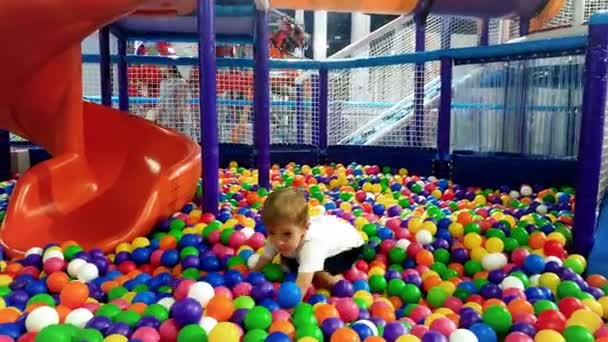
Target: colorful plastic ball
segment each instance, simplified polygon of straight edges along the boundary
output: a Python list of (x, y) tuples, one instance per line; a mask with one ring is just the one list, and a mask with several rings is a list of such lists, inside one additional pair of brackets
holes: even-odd
[(301, 298), (301, 293), (300, 289), (296, 283), (292, 282), (285, 282), (280, 285), (277, 296), (277, 301), (279, 305), (283, 308), (292, 308), (296, 306), (300, 302)]
[(46, 306), (42, 306), (35, 309), (27, 315), (25, 322), (25, 326), (28, 332), (39, 332), (44, 328), (51, 325), (59, 323), (59, 315), (57, 311), (53, 308)]
[(178, 325), (183, 326), (190, 324), (198, 323), (202, 315), (203, 309), (200, 303), (196, 300), (192, 298), (186, 298), (176, 302), (171, 308), (171, 315), (172, 317)]
[(86, 309), (82, 308), (77, 309), (72, 311), (65, 317), (65, 323), (73, 325), (79, 328), (84, 328), (86, 325), (94, 316), (92, 312)]
[(268, 335), (269, 334), (265, 331), (260, 329), (255, 329), (247, 332), (243, 338), (243, 342), (256, 342), (265, 341)]
[(197, 324), (190, 324), (183, 327), (179, 332), (177, 336), (177, 342), (186, 342), (207, 341), (207, 332), (201, 327)]
[(489, 326), (483, 323), (475, 323), (468, 328), (477, 338), (479, 342), (494, 342), (499, 341), (496, 332)]
[(188, 290), (187, 297), (194, 299), (202, 305), (202, 307), (206, 307), (207, 304), (215, 294), (213, 287), (209, 283), (205, 282), (196, 282), (191, 285)]
[(270, 311), (266, 308), (262, 306), (255, 306), (248, 311), (244, 321), (245, 326), (248, 330), (255, 329), (260, 329), (265, 330), (271, 325), (272, 321), (272, 315)]
[(449, 337), (449, 342), (477, 342), (478, 340), (477, 336), (471, 331), (470, 330), (462, 329), (456, 329)]
[(349, 328), (343, 327), (336, 329), (333, 333), (332, 333), (330, 338), (330, 342), (359, 342), (360, 338), (358, 334), (353, 330)]
[(208, 341), (211, 342), (237, 341), (239, 341), (241, 337), (241, 332), (238, 326), (233, 323), (229, 322), (220, 322), (211, 331), (208, 336)]
[(266, 337), (265, 342), (291, 342), (292, 340), (288, 335), (282, 332), (275, 332), (271, 333)]
[(534, 340), (536, 342), (565, 342), (565, 340), (560, 333), (557, 332), (553, 330), (541, 330), (535, 335)]

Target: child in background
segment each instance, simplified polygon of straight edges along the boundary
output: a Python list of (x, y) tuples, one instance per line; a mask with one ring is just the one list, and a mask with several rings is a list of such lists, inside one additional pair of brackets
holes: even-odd
[(342, 274), (351, 268), (360, 255), (364, 242), (357, 230), (347, 222), (330, 215), (323, 215), (310, 219), (308, 215), (308, 203), (303, 193), (295, 190), (286, 188), (272, 193), (266, 199), (262, 213), (262, 219), (269, 233), (264, 249), (264, 253), (252, 270), (259, 271), (279, 253), (283, 263), (293, 271), (298, 271), (296, 282), (304, 295), (313, 281), (318, 288), (330, 288), (343, 278)]
[(158, 111), (157, 123), (164, 127), (176, 129), (198, 141), (198, 131), (192, 109), (192, 106), (187, 102), (192, 98), (187, 81), (183, 79), (176, 66), (171, 66), (163, 70), (163, 77), (160, 83), (160, 97)]

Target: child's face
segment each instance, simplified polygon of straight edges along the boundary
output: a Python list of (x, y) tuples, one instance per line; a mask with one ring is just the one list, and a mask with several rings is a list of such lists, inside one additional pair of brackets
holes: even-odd
[(294, 252), (298, 247), (308, 228), (308, 224), (304, 227), (292, 224), (283, 224), (268, 228), (270, 242), (281, 255), (288, 255)]

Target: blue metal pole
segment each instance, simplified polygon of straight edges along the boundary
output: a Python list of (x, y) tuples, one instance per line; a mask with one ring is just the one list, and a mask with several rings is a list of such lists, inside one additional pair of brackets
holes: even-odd
[(576, 179), (576, 211), (574, 217), (573, 240), (575, 251), (583, 255), (587, 255), (593, 246), (594, 235), (596, 226), (598, 197), (601, 168), (605, 118), (608, 70), (608, 23), (596, 24), (592, 21), (589, 27), (589, 42), (586, 55), (582, 112)]
[[(414, 105), (415, 120), (412, 139), (410, 139), (414, 146), (421, 146), (422, 142), (422, 136), (424, 128), (424, 96), (425, 74), (425, 63), (417, 63), (415, 67)], [(415, 18), (416, 29), (415, 40), (415, 51), (418, 52), (425, 51), (426, 21), (427, 16), (419, 13)]]
[(126, 61), (127, 49), (127, 41), (122, 37), (118, 37), (118, 53), (119, 57), (118, 64), (118, 83), (119, 109), (122, 111), (128, 111), (129, 109), (128, 79), (128, 65)]
[(215, 44), (215, 0), (198, 0), (198, 24), (199, 42), (198, 46), (200, 75), (199, 79), (200, 95), (199, 105), (200, 111), (201, 142), (203, 151), (203, 171), (202, 180), (203, 194), (202, 205), (203, 211), (217, 215), (219, 204), (219, 147), (217, 113), (216, 80), (217, 70)]
[(270, 81), (269, 50), (268, 15), (266, 11), (256, 10), (256, 34), (254, 46), (254, 57), (255, 61), (254, 70), (254, 106), (255, 146), (257, 153), (258, 183), (260, 187), (269, 188), (270, 184), (270, 133)]
[(108, 27), (104, 27), (99, 30), (100, 67), (101, 99), (102, 105), (107, 106), (112, 106), (112, 93), (111, 72), (110, 49), (110, 31)]
[(481, 28), (479, 45), (482, 46), (488, 46), (489, 44), (489, 18), (483, 18), (481, 24)]
[(452, 59), (447, 58), (441, 60), (440, 72), (441, 82), (441, 87), (439, 113), (437, 142), (438, 154), (440, 160), (449, 160), (450, 154), (450, 141), (451, 119), (452, 89), (452, 79), (453, 63)]
[(5, 130), (0, 130), (0, 181), (7, 180), (10, 178), (11, 170), (10, 172), (11, 166), (10, 141), (10, 133)]
[(296, 123), (297, 127), (296, 138), (297, 144), (304, 144), (305, 115), (304, 106), (304, 88), (303, 84), (296, 84)]
[(319, 149), (323, 152), (327, 149), (328, 145), (328, 85), (329, 87), (328, 70), (325, 68), (321, 68), (319, 71), (319, 134)]

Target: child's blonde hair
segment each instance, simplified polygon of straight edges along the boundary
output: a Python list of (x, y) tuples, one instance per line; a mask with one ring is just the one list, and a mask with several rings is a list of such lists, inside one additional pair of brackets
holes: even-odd
[(288, 188), (284, 188), (270, 193), (265, 201), (263, 210), (262, 211), (262, 221), (267, 226), (274, 226), (287, 223), (303, 227), (307, 225), (309, 220), (308, 213), (308, 204), (303, 192)]

